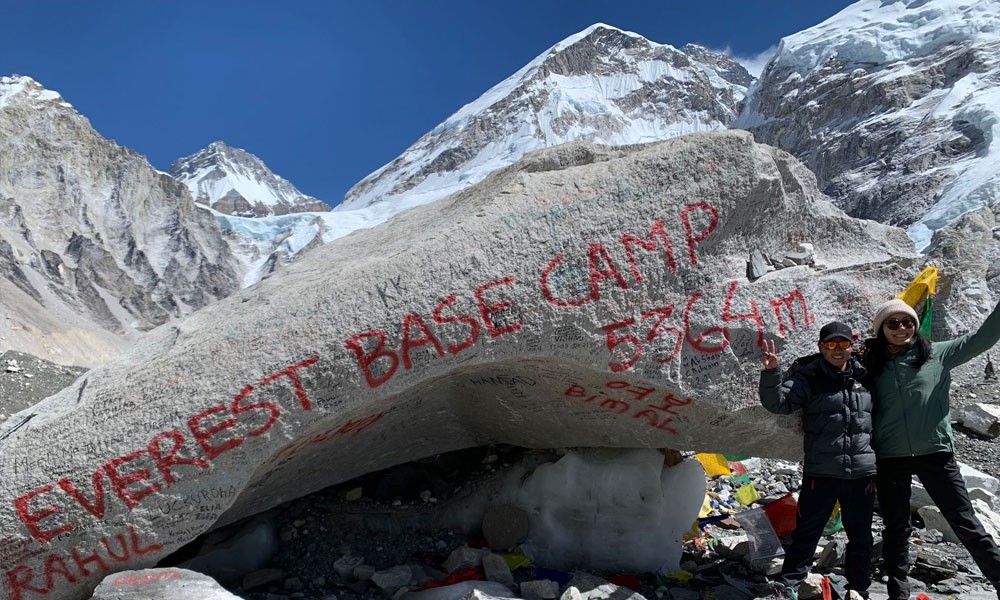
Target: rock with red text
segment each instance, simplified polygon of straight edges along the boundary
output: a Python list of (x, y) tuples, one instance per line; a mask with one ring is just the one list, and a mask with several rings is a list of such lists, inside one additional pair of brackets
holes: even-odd
[[(697, 449), (745, 455), (796, 458), (800, 447), (793, 419), (779, 419), (757, 408), (756, 385), (764, 339), (775, 338), (783, 362), (814, 349), (818, 328), (834, 318), (864, 330), (870, 307), (895, 294), (912, 275), (907, 269), (871, 270), (898, 260), (912, 265), (909, 241), (900, 229), (847, 217), (817, 192), (814, 177), (786, 152), (755, 143), (744, 131), (694, 135), (647, 146), (609, 149), (577, 143), (539, 152), (444, 201), (409, 211), (381, 226), (340, 238), (260, 283), (147, 335), (134, 349), (0, 426), (0, 567), (4, 598), (84, 599), (107, 573), (150, 566), (215, 525), (229, 523), (333, 484), (411, 460), (493, 442), (536, 448), (589, 446)], [(811, 243), (825, 270), (804, 265), (782, 269), (750, 282), (745, 277), (748, 247), (776, 257), (805, 243)]]
[(193, 571), (177, 568), (124, 571), (107, 576), (94, 592), (92, 600), (239, 600), (238, 596), (233, 595), (208, 576)]

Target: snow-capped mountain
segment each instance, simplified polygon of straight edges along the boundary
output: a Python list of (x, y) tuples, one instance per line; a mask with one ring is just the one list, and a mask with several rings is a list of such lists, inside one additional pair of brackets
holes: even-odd
[[(679, 49), (650, 42), (641, 36), (599, 24), (562, 41), (434, 129), (392, 163), (369, 176), (349, 192), (343, 205), (329, 213), (304, 203), (302, 210), (317, 211), (252, 218), (264, 212), (234, 207), (230, 198), (250, 198), (268, 168), (256, 157), (217, 142), (192, 157), (177, 161), (169, 172), (190, 187), (194, 196), (215, 210), (220, 227), (228, 233), (233, 251), (245, 265), (244, 286), (250, 285), (306, 250), (361, 228), (378, 225), (407, 208), (433, 201), (472, 185), (494, 170), (516, 162), (527, 152), (577, 139), (619, 145), (654, 141), (695, 131), (723, 129), (736, 115), (747, 86), (754, 79), (733, 59), (692, 44)], [(268, 190), (284, 190), (268, 180)]]
[(218, 140), (193, 155), (175, 161), (169, 171), (170, 175), (187, 186), (196, 202), (206, 205), (223, 214), (260, 217), (298, 212), (329, 211), (331, 206), (315, 198), (302, 193), (290, 182), (275, 174), (257, 157), (242, 149), (230, 147)]
[[(749, 129), (761, 141), (792, 152), (816, 173), (822, 189), (850, 214), (908, 227), (918, 249), (928, 248), (932, 234), (974, 208), (995, 204), (1000, 190), (1000, 21), (1000, 0), (861, 0), (823, 23), (782, 40), (778, 52), (758, 81), (729, 57), (692, 45), (676, 49), (600, 23), (560, 42), (428, 132), (400, 156), (354, 186), (336, 210), (296, 189), (250, 153), (218, 143), (173, 164), (171, 178), (153, 170), (141, 156), (101, 138), (60, 96), (23, 77), (0, 79), (0, 307), (23, 321), (18, 331), (75, 328), (93, 338), (80, 348), (110, 348), (116, 341), (100, 337), (155, 325), (253, 283), (310, 248), (386, 220), (405, 209), (463, 190), (534, 150), (578, 140), (614, 145), (650, 142), (694, 132), (735, 127)], [(23, 335), (0, 322), (0, 339)], [(45, 349), (6, 343), (2, 344), (44, 356)], [(192, 194), (204, 207), (195, 211)]]
[(4, 348), (13, 348), (67, 364), (97, 365), (120, 352), (137, 333), (193, 311), (238, 289), (241, 271), (210, 214), (196, 207), (184, 186), (150, 166), (145, 158), (100, 136), (69, 103), (26, 76), (0, 77), (0, 314), (0, 339)]
[(933, 232), (974, 208), (996, 204), (1000, 192), (1000, 0), (861, 0), (821, 24), (781, 40), (778, 52), (749, 93), (745, 110), (732, 126), (751, 130), (758, 141), (781, 147), (805, 162), (817, 175), (822, 189), (850, 214), (904, 226), (920, 250), (928, 247)]
[(349, 211), (382, 204), (377, 212), (386, 213), (433, 201), (479, 182), (491, 172), (515, 162), (527, 152), (576, 140), (612, 145), (623, 145), (655, 141), (694, 132), (724, 129), (735, 118), (751, 77), (737, 62), (694, 45), (680, 50), (604, 24), (597, 24), (557, 44), (431, 130), (397, 158), (355, 185), (335, 211)]

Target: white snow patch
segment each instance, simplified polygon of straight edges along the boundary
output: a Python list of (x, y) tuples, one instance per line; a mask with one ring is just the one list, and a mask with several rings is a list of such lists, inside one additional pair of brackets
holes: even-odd
[(787, 67), (799, 73), (808, 73), (832, 58), (851, 63), (887, 64), (913, 57), (931, 55), (945, 45), (967, 43), (980, 44), (1000, 40), (1000, 0), (952, 0), (908, 1), (860, 0), (820, 24), (782, 39), (774, 64), (778, 67)]

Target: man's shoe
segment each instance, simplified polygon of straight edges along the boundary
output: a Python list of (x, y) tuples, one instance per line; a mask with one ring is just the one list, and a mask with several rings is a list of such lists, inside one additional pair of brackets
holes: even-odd
[(769, 593), (765, 596), (758, 597), (756, 600), (798, 600), (798, 596), (797, 587), (787, 586), (778, 582), (770, 583), (770, 588)]

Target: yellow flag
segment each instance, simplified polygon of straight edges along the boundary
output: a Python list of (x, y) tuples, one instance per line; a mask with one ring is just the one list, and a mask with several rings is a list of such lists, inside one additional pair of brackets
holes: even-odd
[(520, 554), (510, 553), (512, 554), (503, 554), (501, 555), (507, 564), (510, 570), (514, 571), (521, 568), (526, 568), (531, 566), (531, 561), (526, 557)]
[(936, 286), (938, 271), (934, 266), (928, 266), (919, 274), (910, 283), (897, 297), (905, 302), (910, 306), (915, 308), (920, 301), (925, 295), (932, 296), (936, 293)]
[(743, 486), (736, 491), (736, 497), (739, 503), (744, 506), (748, 506), (760, 499), (759, 493), (751, 483)]
[(677, 571), (666, 574), (664, 577), (668, 579), (677, 581), (683, 584), (687, 584), (694, 576), (694, 574), (688, 571), (680, 570), (682, 571)]
[(713, 477), (725, 475), (727, 476), (732, 474), (727, 460), (724, 455), (720, 454), (702, 453), (698, 453), (694, 455), (701, 463), (706, 473), (709, 477)]
[(711, 498), (706, 494), (703, 500), (703, 504), (699, 512), (699, 518), (703, 518), (708, 516), (712, 513)]

